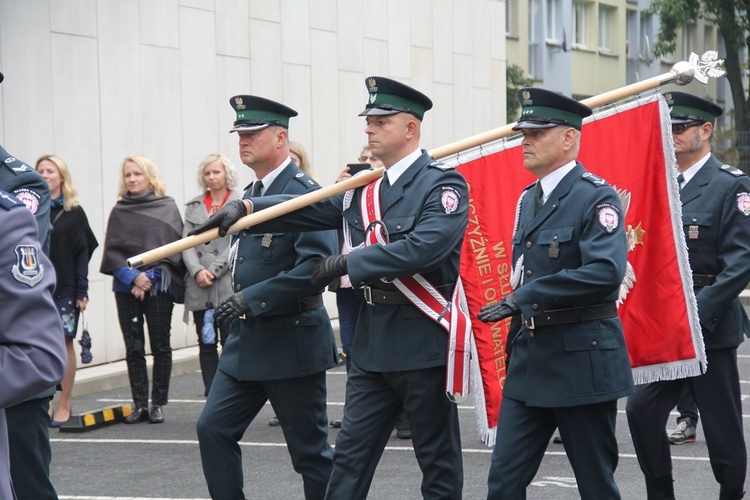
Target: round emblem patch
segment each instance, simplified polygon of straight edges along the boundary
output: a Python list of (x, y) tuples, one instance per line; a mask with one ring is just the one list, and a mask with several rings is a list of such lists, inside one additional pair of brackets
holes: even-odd
[(745, 192), (741, 193), (738, 193), (737, 198), (737, 205), (739, 210), (747, 217), (750, 213), (750, 194)]
[(619, 225), (619, 213), (615, 207), (609, 204), (605, 204), (598, 207), (598, 220), (601, 226), (609, 233), (611, 233), (616, 230)]
[(447, 214), (454, 212), (458, 209), (461, 197), (457, 190), (451, 187), (443, 187), (440, 200), (444, 211)]
[(18, 199), (24, 203), (31, 212), (35, 214), (39, 207), (39, 202), (40, 198), (41, 198), (39, 194), (27, 188), (22, 188), (17, 190), (13, 193)]

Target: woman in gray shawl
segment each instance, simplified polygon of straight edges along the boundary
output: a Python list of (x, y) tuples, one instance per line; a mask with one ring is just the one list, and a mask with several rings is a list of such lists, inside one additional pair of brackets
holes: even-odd
[[(151, 423), (162, 423), (164, 419), (162, 407), (167, 404), (172, 362), (170, 339), (172, 309), (175, 299), (182, 301), (184, 268), (181, 253), (157, 262), (144, 269), (129, 269), (125, 261), (130, 257), (181, 238), (183, 223), (174, 199), (164, 195), (165, 184), (159, 171), (151, 159), (138, 155), (126, 156), (123, 163), (119, 191), (120, 198), (110, 214), (106, 232), (101, 272), (113, 276), (113, 285), (120, 324), (126, 348), (126, 359), (135, 411), (125, 418), (125, 423), (139, 423), (147, 420)], [(144, 316), (148, 327), (151, 352), (154, 358), (151, 408), (148, 410), (148, 376), (145, 357)]]
[[(231, 279), (228, 260), (230, 238), (218, 238), (206, 244), (186, 250), (182, 254), (187, 270), (185, 286), (185, 319), (187, 323), (188, 311), (192, 311), (199, 345), (199, 359), (206, 397), (218, 367), (219, 357), (217, 346), (220, 339), (222, 347), (228, 332), (221, 326), (217, 329), (213, 323), (213, 310), (224, 300), (232, 296)], [(227, 201), (241, 198), (241, 193), (233, 189), (238, 185), (238, 175), (236, 169), (229, 159), (221, 154), (208, 154), (200, 164), (198, 170), (198, 183), (202, 190), (201, 194), (186, 203), (185, 216), (184, 235), (205, 221), (224, 206)]]

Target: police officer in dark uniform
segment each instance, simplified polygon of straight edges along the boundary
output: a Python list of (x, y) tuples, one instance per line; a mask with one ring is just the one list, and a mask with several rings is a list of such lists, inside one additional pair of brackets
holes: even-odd
[[(233, 237), (231, 253), (234, 295), (217, 308), (214, 320), (219, 324), (231, 322), (231, 329), (205, 406), (197, 423), (197, 428), (204, 473), (211, 497), (226, 500), (243, 498), (243, 476), (239, 441), (250, 423), (269, 399), (282, 427), (294, 468), (303, 478), (305, 498), (322, 499), (331, 472), (333, 452), (329, 443), (326, 401), (326, 370), (336, 365), (337, 353), (332, 327), (322, 299), (323, 286), (314, 286), (310, 280), (315, 263), (336, 252), (336, 237), (334, 231), (298, 234), (283, 229), (255, 235), (243, 230)], [(229, 101), (238, 116), (231, 131), (239, 134), (239, 150), (243, 163), (253, 169), (259, 180), (245, 194), (244, 199), (258, 199), (262, 196), (286, 193), (297, 195), (319, 189), (317, 182), (298, 168), (289, 157), (288, 140), (289, 118), (298, 114), (290, 108), (262, 97), (239, 95)], [(224, 207), (246, 210), (244, 200), (231, 200)]]
[[(57, 388), (53, 385), (23, 402), (6, 409), (12, 460), (12, 472), (18, 498), (41, 499), (57, 497), (49, 478), (49, 468), (51, 460), (51, 450), (49, 444), (49, 404)], [(50, 199), (48, 185), (42, 176), (32, 167), (12, 156), (0, 145), (0, 189), (9, 192), (22, 202), (35, 217), (38, 229), (37, 236), (44, 254), (49, 250), (51, 226), (50, 221)], [(0, 72), (0, 83), (4, 79)]]
[[(7, 192), (0, 190), (0, 270), (3, 274), (0, 283), (0, 370), (3, 380), (0, 392), (0, 498), (7, 499), (15, 498), (11, 483), (11, 471), (9, 447), (9, 436), (6, 430), (6, 412), (9, 406), (17, 404), (60, 382), (65, 372), (66, 353), (61, 323), (52, 299), (55, 277), (52, 265), (40, 249), (33, 217), (22, 202)], [(16, 488), (26, 489), (26, 485), (15, 484)], [(28, 435), (21, 438), (29, 440), (34, 437)], [(17, 463), (18, 468), (27, 464)], [(15, 454), (12, 459), (17, 461)]]
[(710, 142), (716, 118), (722, 114), (722, 109), (710, 101), (682, 92), (664, 93), (670, 108), (678, 172), (684, 229), (701, 327), (707, 355), (707, 371), (700, 376), (671, 381), (662, 381), (638, 386), (635, 394), (629, 398), (626, 411), (638, 460), (645, 477), (649, 499), (674, 499), (671, 456), (665, 428), (670, 413), (685, 386), (690, 390), (700, 411), (712, 469), (720, 488), (720, 500), (742, 499), (747, 469), (747, 455), (743, 431), (741, 395), (736, 349), (750, 333), (750, 323), (738, 296), (750, 280), (750, 179), (742, 171), (724, 164), (711, 153)]
[(613, 477), (619, 457), (615, 431), (618, 399), (633, 392), (632, 375), (622, 327), (615, 304), (626, 268), (627, 248), (621, 203), (615, 190), (576, 161), (583, 118), (592, 114), (589, 108), (574, 100), (543, 89), (523, 88), (517, 94), (523, 110), (515, 130), (521, 130), (524, 167), (539, 179), (522, 193), (513, 239), (514, 291), (497, 303), (483, 307), (478, 316), (483, 322), (495, 322), (512, 316), (508, 343), (509, 359), (488, 484), (488, 499), (525, 498), (526, 489), (537, 472), (553, 432), (558, 427), (582, 498), (599, 500), (621, 498)]
[[(266, 232), (289, 228), (294, 231), (341, 227), (342, 221), (352, 250), (349, 254), (332, 256), (317, 265), (314, 281), (327, 284), (333, 279), (347, 273), (355, 287), (364, 288), (365, 302), (360, 310), (353, 342), (342, 426), (336, 440), (333, 470), (326, 495), (327, 499), (346, 500), (366, 498), (376, 467), (402, 407), (410, 422), (415, 453), (423, 474), (421, 493), (424, 498), (458, 499), (462, 496), (463, 472), (457, 408), (445, 395), (447, 335), (444, 329), (409, 302), (391, 282), (395, 278), (407, 278), (419, 273), (443, 294), (450, 298), (458, 275), (460, 250), (468, 218), (468, 192), (465, 180), (459, 173), (433, 161), (419, 146), (422, 118), (433, 103), (424, 94), (394, 80), (373, 76), (365, 80), (370, 100), (361, 115), (366, 117), (366, 132), (372, 153), (385, 164), (386, 174), (380, 195), (382, 212), (380, 220), (389, 243), (364, 246), (365, 232), (359, 203), (366, 190), (361, 188), (348, 195), (337, 196), (251, 228), (252, 232)], [(240, 215), (225, 209), (206, 223), (227, 227)], [(252, 202), (257, 211), (292, 197), (265, 197)]]

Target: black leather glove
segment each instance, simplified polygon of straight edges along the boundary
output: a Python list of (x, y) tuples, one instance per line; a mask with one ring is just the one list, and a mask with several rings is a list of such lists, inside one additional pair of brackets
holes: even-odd
[(214, 319), (215, 323), (220, 324), (230, 323), (234, 320), (245, 314), (250, 313), (250, 309), (242, 292), (241, 291), (236, 293), (222, 303), (216, 310), (214, 314)]
[(347, 255), (340, 254), (325, 258), (317, 263), (312, 273), (311, 280), (313, 285), (318, 286), (325, 286), (331, 283), (333, 279), (347, 274)]
[(511, 293), (498, 302), (483, 307), (478, 314), (478, 319), (486, 323), (498, 321), (508, 317), (517, 315), (521, 313), (513, 293)]
[(223, 237), (227, 234), (230, 227), (240, 219), (248, 214), (246, 205), (242, 199), (237, 199), (228, 201), (221, 210), (188, 233), (188, 236), (202, 233), (215, 227), (219, 228), (218, 236)]

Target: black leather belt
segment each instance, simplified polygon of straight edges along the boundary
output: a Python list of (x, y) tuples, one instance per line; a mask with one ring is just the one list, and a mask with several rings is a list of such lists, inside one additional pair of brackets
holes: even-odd
[(717, 276), (713, 275), (693, 274), (693, 283), (694, 287), (703, 287), (712, 285), (716, 281), (716, 277)]
[(296, 302), (279, 307), (263, 315), (265, 317), (296, 314), (323, 306), (323, 301), (322, 294), (318, 294), (318, 295), (306, 297)]
[(532, 330), (537, 327), (553, 325), (568, 324), (609, 318), (617, 316), (617, 305), (613, 302), (589, 306), (561, 309), (547, 310), (531, 318), (523, 318), (523, 322), (527, 329)]
[[(401, 291), (397, 290), (386, 290), (374, 288), (365, 285), (362, 289), (365, 302), (370, 305), (379, 304), (402, 305), (411, 303)], [(452, 288), (452, 284), (437, 286), (436, 289), (442, 293)]]

